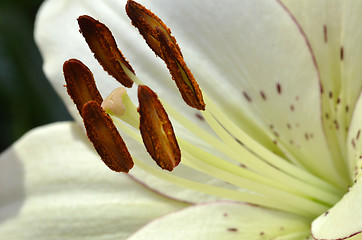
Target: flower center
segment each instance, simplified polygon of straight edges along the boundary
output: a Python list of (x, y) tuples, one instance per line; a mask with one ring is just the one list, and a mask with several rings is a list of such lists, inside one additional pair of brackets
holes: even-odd
[[(158, 17), (141, 5), (133, 1), (129, 0), (126, 7), (127, 14), (155, 54), (165, 62), (176, 84), (185, 103), (199, 111), (198, 115), (201, 121), (209, 126), (212, 132), (202, 129), (198, 124), (184, 116), (163, 99), (159, 99), (157, 95), (139, 79), (118, 48), (110, 30), (103, 24), (88, 16), (81, 16), (78, 20), (81, 31), (95, 57), (107, 72), (126, 87), (132, 87), (134, 82), (138, 87), (139, 108), (130, 100), (124, 87), (117, 89), (103, 101), (96, 87), (91, 71), (79, 61), (73, 59), (64, 63), (64, 71), (68, 92), (77, 106), (79, 112), (83, 118), (88, 135), (105, 164), (115, 171), (128, 172), (133, 166), (133, 162), (145, 171), (162, 179), (180, 186), (208, 194), (294, 213), (312, 219), (324, 212), (336, 203), (344, 193), (343, 187), (329, 182), (292, 163), (264, 146), (250, 136), (236, 124), (202, 91), (185, 62), (179, 46), (168, 28)], [(116, 127), (138, 142), (144, 144), (148, 152), (160, 168), (152, 166), (140, 159), (131, 156)], [(222, 187), (192, 180), (170, 173), (180, 163), (212, 178), (228, 183), (232, 187)], [(174, 133), (171, 121), (178, 123), (196, 139), (204, 143), (202, 147)], [(278, 84), (278, 92), (283, 91)], [(244, 97), (251, 99), (245, 92)]]

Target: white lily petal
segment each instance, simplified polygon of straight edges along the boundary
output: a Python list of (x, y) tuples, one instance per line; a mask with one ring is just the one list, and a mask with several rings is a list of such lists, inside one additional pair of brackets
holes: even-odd
[(160, 218), (148, 224), (126, 240), (150, 240), (155, 239), (160, 240), (167, 239), (182, 240), (186, 239), (191, 240), (199, 240), (220, 239), (224, 240), (233, 239), (246, 239), (250, 240), (263, 239), (279, 239), (300, 240), (309, 236), (309, 228), (304, 219), (297, 216), (250, 205), (232, 202), (216, 202), (193, 206)]
[[(336, 0), (330, 1), (326, 0), (320, 1), (303, 1), (281, 0), (294, 15), (301, 25), (310, 41), (320, 72), (324, 93), (322, 96), (323, 122), (324, 120), (325, 130), (332, 154), (337, 159), (348, 159), (348, 150), (345, 143), (347, 139), (347, 135), (353, 113), (354, 108), (358, 99), (362, 85), (362, 73), (359, 67), (362, 55), (362, 49), (360, 43), (362, 39), (360, 34), (357, 30), (361, 21), (360, 11), (362, 4), (358, 1), (340, 1)], [(337, 167), (345, 176), (348, 172), (346, 167), (350, 163), (341, 161)]]
[[(361, 20), (360, 10), (362, 7), (362, 2), (352, 0), (342, 1), (335, 0), (331, 1), (325, 0), (316, 2), (314, 1), (304, 1), (282, 0), (297, 18), (310, 40), (312, 49), (316, 56), (322, 79), (327, 95), (332, 91), (332, 101), (340, 99), (337, 108), (344, 110), (347, 105), (349, 109), (353, 109), (358, 97), (362, 85), (361, 78), (361, 69), (357, 67), (361, 59), (362, 53), (360, 32), (356, 31)], [(347, 124), (351, 118), (351, 113), (342, 111)]]
[(358, 240), (362, 239), (362, 210), (361, 206), (362, 200), (362, 181), (359, 179), (349, 191), (335, 206), (319, 217), (312, 223), (312, 234), (316, 240), (320, 240), (321, 239), (326, 240), (349, 239), (354, 239)]
[(167, 199), (146, 189), (125, 175), (112, 172), (106, 167), (92, 148), (84, 134), (75, 123), (57, 123), (31, 131), (0, 156), (0, 239), (7, 239), (113, 239), (123, 239), (149, 221), (153, 219), (186, 206), (185, 204)]

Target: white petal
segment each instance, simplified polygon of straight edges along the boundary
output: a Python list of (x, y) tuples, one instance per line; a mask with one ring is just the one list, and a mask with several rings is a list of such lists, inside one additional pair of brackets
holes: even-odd
[(348, 239), (362, 239), (362, 210), (361, 206), (362, 200), (362, 182), (360, 179), (339, 202), (332, 208), (327, 212), (316, 219), (312, 224), (312, 234), (317, 240), (321, 239), (325, 240)]
[(261, 239), (303, 239), (309, 235), (309, 229), (308, 222), (304, 219), (296, 216), (245, 204), (229, 202), (216, 202), (206, 204), (193, 206), (158, 219), (150, 223), (129, 238), (127, 240), (141, 240), (145, 239), (150, 240), (154, 239), (161, 240), (165, 239), (182, 240), (186, 239), (191, 240), (207, 240), (211, 239), (215, 240), (242, 239), (252, 240)]
[[(330, 142), (330, 149), (333, 155), (340, 159), (346, 159), (349, 151), (346, 147), (347, 133), (352, 117), (354, 108), (358, 99), (362, 85), (362, 70), (358, 67), (361, 63), (362, 59), (362, 50), (360, 43), (362, 39), (361, 32), (359, 28), (361, 20), (361, 13), (362, 3), (358, 1), (339, 1), (332, 0), (312, 1), (308, 0), (304, 1), (281, 0), (295, 16), (310, 41), (311, 47), (315, 55), (320, 73), (324, 91), (322, 98), (323, 120), (325, 123), (325, 131)], [(337, 167), (347, 173), (346, 165), (341, 161)]]
[(149, 221), (153, 219), (186, 206), (178, 202), (166, 199), (148, 190), (132, 180), (128, 176), (110, 171), (103, 163), (88, 142), (83, 132), (79, 130), (77, 125), (73, 123), (57, 123), (31, 131), (0, 156), (0, 239), (123, 239)]

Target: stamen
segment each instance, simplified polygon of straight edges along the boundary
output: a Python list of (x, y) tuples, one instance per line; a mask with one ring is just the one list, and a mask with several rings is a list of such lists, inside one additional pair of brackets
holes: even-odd
[(127, 87), (132, 87), (133, 82), (127, 75), (124, 70), (125, 67), (134, 73), (134, 71), (131, 66), (128, 62), (124, 57), (118, 48), (115, 40), (110, 30), (102, 23), (96, 20), (89, 16), (84, 15), (78, 18), (78, 22), (81, 32), (89, 46), (95, 57), (107, 72), (123, 85)]
[(181, 159), (181, 153), (170, 121), (167, 114), (157, 96), (150, 88), (144, 85), (138, 86), (138, 92), (140, 120), (140, 129), (144, 145), (151, 156), (161, 168), (170, 171), (180, 163)]
[(63, 64), (63, 71), (66, 82), (67, 91), (73, 101), (76, 105), (81, 116), (82, 114), (83, 105), (92, 100), (98, 102), (96, 103), (101, 104), (103, 100), (99, 92), (96, 87), (92, 72), (88, 69), (89, 68), (80, 61), (76, 59), (70, 59)]
[(164, 60), (185, 102), (190, 106), (195, 108), (199, 110), (205, 110), (205, 102), (204, 104), (202, 93), (193, 75), (186, 65), (180, 53), (175, 46), (159, 28), (157, 28), (162, 51), (164, 58)]
[(132, 24), (138, 29), (140, 33), (144, 38), (149, 46), (155, 53), (159, 57), (163, 58), (163, 56), (158, 38), (158, 33), (156, 28), (160, 28), (163, 32), (167, 33), (166, 35), (170, 40), (174, 42), (179, 51), (180, 51), (176, 42), (176, 40), (172, 35), (171, 37), (171, 32), (169, 28), (164, 24), (160, 18), (159, 18), (153, 13), (140, 4), (131, 0), (127, 0), (126, 9), (127, 14), (132, 21)]
[(118, 172), (128, 172), (132, 168), (134, 164), (131, 156), (122, 138), (119, 134), (109, 115), (105, 113), (101, 106), (95, 101), (90, 101), (83, 106), (82, 115), (86, 129), (88, 137), (93, 144), (96, 150), (105, 164), (112, 170)]
[(158, 56), (164, 60), (185, 102), (192, 107), (201, 110), (205, 110), (205, 105), (200, 88), (193, 75), (187, 66), (184, 60), (180, 49), (175, 39), (171, 34), (170, 29), (154, 14), (143, 6), (131, 0), (129, 0), (126, 6), (126, 10), (128, 15), (132, 21), (132, 23), (139, 31), (146, 41), (149, 46), (155, 53)]

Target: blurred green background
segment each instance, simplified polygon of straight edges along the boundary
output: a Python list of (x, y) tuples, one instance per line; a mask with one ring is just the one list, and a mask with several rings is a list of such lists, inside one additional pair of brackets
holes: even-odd
[(34, 42), (33, 35), (34, 22), (36, 13), (43, 0), (0, 0), (0, 108), (0, 153), (9, 146), (26, 132), (34, 127), (57, 121), (71, 119), (65, 108), (56, 94), (46, 79), (42, 71), (42, 62), (40, 54)]

